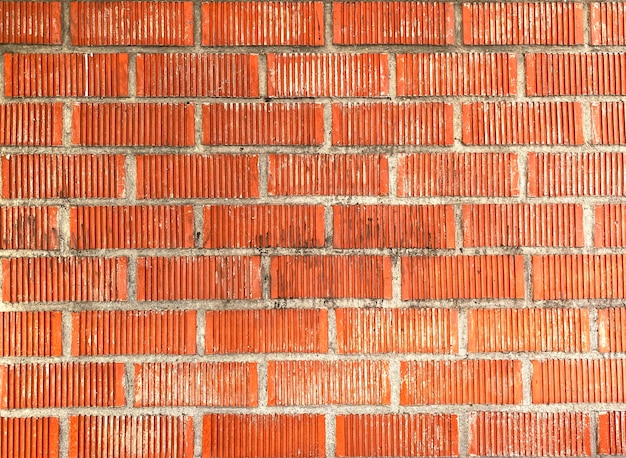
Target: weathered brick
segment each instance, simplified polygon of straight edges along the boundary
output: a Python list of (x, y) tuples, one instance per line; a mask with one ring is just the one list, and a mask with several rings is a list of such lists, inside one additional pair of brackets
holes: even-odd
[(0, 211), (0, 245), (0, 249), (5, 250), (59, 250), (58, 207), (50, 206), (37, 207), (33, 206), (26, 207), (8, 206), (1, 206)]
[(607, 145), (616, 144), (621, 145), (626, 144), (626, 107), (625, 102), (595, 102), (591, 104), (592, 144)]
[(38, 311), (29, 312), (23, 311), (0, 312), (0, 356), (7, 357), (42, 356), (62, 356), (62, 312)]
[(0, 43), (29, 44), (61, 44), (61, 31), (62, 27), (61, 20), (61, 2), (17, 1), (5, 1), (0, 3)]
[(598, 415), (598, 453), (604, 455), (624, 455), (626, 452), (626, 412), (620, 411), (603, 412)]
[(589, 7), (591, 42), (592, 45), (622, 45), (626, 44), (626, 35), (623, 34), (626, 27), (626, 2), (616, 2), (591, 2)]
[(0, 449), (5, 457), (18, 458), (28, 458), (32, 457), (59, 458), (60, 427), (58, 418), (54, 417), (39, 417), (21, 418), (17, 417), (9, 418), (0, 418)]
[(63, 141), (63, 103), (34, 103), (16, 103), (0, 104), (0, 145), (23, 146), (61, 146)]
[(598, 348), (600, 352), (624, 352), (626, 348), (626, 308), (618, 307), (602, 308), (597, 311), (598, 331)]
[(613, 247), (626, 246), (626, 206), (619, 204), (596, 205), (595, 208), (594, 245), (598, 247)]

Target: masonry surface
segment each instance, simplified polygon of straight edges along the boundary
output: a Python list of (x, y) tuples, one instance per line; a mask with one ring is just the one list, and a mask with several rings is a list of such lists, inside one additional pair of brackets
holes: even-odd
[(0, 2), (0, 325), (0, 457), (133, 458), (579, 456), (626, 456), (626, 2), (518, 2), (240, 1), (13, 2)]

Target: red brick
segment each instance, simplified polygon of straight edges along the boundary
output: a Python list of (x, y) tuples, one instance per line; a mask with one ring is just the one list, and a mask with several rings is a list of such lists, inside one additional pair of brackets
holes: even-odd
[(258, 405), (258, 376), (256, 363), (224, 362), (191, 362), (187, 363), (153, 363), (135, 364), (134, 407), (184, 406), (212, 406), (235, 407), (250, 407)]
[(41, 311), (9, 311), (0, 313), (0, 356), (7, 357), (48, 356), (62, 356), (62, 312)]
[(626, 2), (592, 2), (590, 5), (590, 23), (591, 45), (622, 45), (626, 44), (626, 35), (623, 33), (626, 26)]
[(626, 156), (622, 153), (597, 152), (589, 153), (575, 152), (577, 153), (528, 153), (528, 195), (532, 197), (582, 196), (621, 196), (626, 195)]
[(229, 310), (207, 311), (205, 317), (205, 354), (241, 353), (328, 353), (328, 313), (326, 309), (287, 309), (285, 310)]
[(284, 53), (280, 54), (269, 53), (267, 57), (267, 88), (268, 96), (286, 98), (315, 97), (377, 97), (389, 95), (389, 66), (387, 54), (291, 54)]
[(561, 255), (533, 256), (532, 261), (533, 300), (604, 299), (621, 299), (626, 298), (626, 291), (623, 280), (626, 269), (626, 257), (622, 254), (594, 255), (579, 254)]
[(193, 208), (190, 204), (183, 206), (108, 206), (70, 207), (70, 247), (81, 250), (87, 249), (128, 248), (132, 249), (141, 248), (194, 248), (194, 221)]
[(483, 205), (462, 205), (463, 247), (490, 246), (572, 246), (580, 247), (584, 246), (583, 221), (583, 210), (581, 205), (569, 204), (487, 204)]
[(62, 302), (127, 301), (127, 258), (67, 257), (46, 257), (44, 258), (11, 258), (2, 260), (3, 286), (3, 301), (12, 303), (25, 302)]
[(598, 453), (604, 455), (622, 455), (626, 454), (626, 412), (620, 411), (603, 412), (598, 415)]
[(27, 207), (1, 206), (0, 211), (0, 245), (1, 250), (18, 250), (22, 249), (33, 250), (59, 250), (58, 207), (47, 206), (43, 207)]
[(396, 54), (397, 90), (397, 96), (459, 96), (463, 95), (502, 96), (517, 94), (517, 58), (515, 54), (477, 53), (422, 53), (418, 54)]
[(124, 197), (125, 191), (125, 159), (123, 155), (97, 154), (60, 155), (56, 154), (19, 154), (17, 155), (3, 155), (1, 159), (2, 175), (2, 197), (12, 199), (85, 198), (117, 198)]
[(167, 103), (75, 103), (72, 109), (72, 143), (76, 145), (93, 146), (191, 146), (195, 144), (194, 105), (186, 103), (171, 104)]
[(584, 36), (583, 3), (547, 2), (500, 2), (478, 3), (463, 3), (462, 19), (463, 25), (463, 43), (469, 45), (572, 45), (584, 43)]
[(532, 402), (548, 404), (557, 403), (622, 403), (626, 401), (626, 392), (624, 388), (623, 381), (626, 376), (626, 364), (624, 359), (573, 359), (571, 360), (548, 360), (532, 361), (533, 369), (531, 384), (532, 392)]
[(265, 415), (212, 414), (203, 416), (202, 444), (203, 458), (242, 458), (256, 456), (260, 456), (268, 458), (292, 458), (307, 457), (314, 458), (326, 456), (325, 420), (323, 415), (302, 414), (296, 415)]
[(316, 255), (312, 256), (280, 256), (271, 258), (270, 276), (271, 298), (391, 298), (391, 258), (382, 256), (355, 256)]
[(56, 408), (79, 407), (117, 407), (125, 405), (125, 398), (123, 382), (124, 374), (124, 363), (66, 362), (63, 363), (0, 365), (0, 407), (11, 409)]
[(324, 140), (324, 130), (323, 105), (314, 103), (216, 103), (203, 105), (203, 144), (208, 145), (321, 145)]
[(462, 142), (467, 145), (582, 145), (584, 141), (583, 133), (582, 106), (579, 102), (492, 102), (482, 103), (464, 103), (462, 110), (463, 125)]
[(300, 2), (290, 1), (253, 2), (233, 1), (212, 1), (202, 3), (202, 44), (209, 46), (320, 46), (324, 44), (324, 10), (322, 2), (304, 1)]
[(150, 1), (98, 1), (86, 2), (82, 1), (70, 3), (70, 31), (72, 44), (80, 46), (114, 45), (177, 46), (189, 46), (194, 44), (193, 29), (193, 2), (167, 1), (154, 2)]
[(137, 301), (186, 300), (239, 299), (261, 299), (261, 284), (260, 257), (234, 256), (191, 256), (189, 257), (142, 257), (138, 258), (137, 277)]
[(205, 248), (227, 248), (264, 247), (324, 247), (324, 206), (314, 205), (215, 205), (204, 207), (204, 240), (203, 244)]
[(272, 154), (268, 156), (269, 163), (268, 178), (268, 194), (274, 195), (387, 195), (389, 191), (389, 166), (387, 156), (375, 154), (345, 154)]
[(442, 2), (377, 1), (368, 2), (362, 1), (333, 3), (333, 40), (334, 44), (352, 45), (375, 44), (441, 45), (454, 44), (454, 4)]
[(554, 309), (524, 308), (522, 309), (472, 309), (467, 311), (468, 333), (467, 350), (473, 352), (590, 352), (590, 322), (588, 310), (575, 308), (569, 309)]
[(626, 111), (624, 102), (595, 102), (591, 104), (592, 129), (593, 133), (592, 140), (592, 144), (626, 144)]
[(252, 155), (220, 154), (200, 155), (175, 154), (149, 154), (136, 156), (136, 179), (137, 197), (141, 199), (186, 198), (246, 198), (259, 197), (259, 175), (258, 156)]
[(337, 404), (354, 405), (370, 404), (375, 405), (390, 404), (389, 362), (385, 361), (270, 361), (268, 367), (268, 405), (273, 406), (304, 405), (333, 405)]
[(72, 355), (173, 354), (187, 354), (192, 355), (196, 353), (196, 311), (185, 311), (171, 310), (163, 311), (135, 310), (131, 311), (125, 310), (99, 310), (97, 311), (84, 311), (72, 313)]
[(60, 428), (58, 418), (53, 417), (15, 418), (0, 418), (0, 449), (5, 457), (18, 458), (42, 457), (47, 458), (59, 458)]
[(27, 146), (61, 146), (63, 141), (63, 103), (10, 103), (8, 104), (0, 104), (0, 145)]
[(607, 204), (603, 205), (595, 205), (594, 245), (597, 247), (615, 247), (626, 246), (626, 206), (618, 204)]
[(578, 95), (626, 95), (626, 82), (622, 81), (623, 70), (626, 66), (626, 56), (621, 54), (595, 53), (577, 54), (570, 53), (566, 54), (526, 54), (526, 93), (531, 96)]
[(401, 257), (402, 285), (402, 300), (453, 299), (469, 299), (524, 298), (524, 262), (522, 256), (498, 255), (487, 255), (483, 256), (461, 256)]
[(128, 54), (4, 54), (4, 67), (5, 83), (4, 92), (6, 97), (123, 97), (128, 96)]
[(69, 416), (69, 458), (77, 458), (88, 456), (96, 458), (119, 457), (154, 457), (193, 458), (194, 438), (193, 418), (189, 416), (177, 416), (179, 417), (150, 415), (134, 416), (81, 416)]
[(258, 54), (206, 54), (168, 53), (166, 54), (137, 54), (136, 62), (137, 97), (259, 97)]
[(419, 361), (401, 362), (400, 368), (402, 381), (401, 385), (400, 398), (401, 405), (463, 404), (521, 404), (522, 397), (521, 361), (513, 360), (463, 360), (461, 361)]
[(519, 195), (519, 174), (517, 154), (511, 153), (421, 153), (413, 154), (399, 155), (397, 165), (398, 187), (398, 195), (410, 197), (435, 196), (462, 196), (466, 197), (491, 196), (503, 196), (507, 197)]
[(426, 206), (390, 205), (357, 205), (345, 206), (335, 205), (333, 209), (333, 246), (337, 248), (431, 248), (436, 249), (455, 248), (454, 206), (449, 205)]
[(470, 414), (470, 433), (469, 456), (591, 456), (591, 431), (589, 414), (576, 412), (541, 413), (519, 412), (480, 412)]
[(366, 456), (371, 457), (393, 457), (410, 456), (414, 457), (433, 456), (459, 456), (458, 419), (456, 415), (442, 414), (352, 414), (336, 416), (336, 436), (337, 440), (336, 457)]
[(15, 1), (0, 2), (0, 43), (31, 44), (61, 44), (61, 21), (61, 2)]
[(340, 353), (358, 354), (365, 353), (438, 353), (445, 354), (458, 352), (458, 314), (456, 310), (436, 308), (436, 309), (339, 308), (335, 310), (336, 320), (336, 328), (337, 350)]
[(418, 103), (375, 102), (371, 103), (332, 103), (332, 144), (336, 146), (369, 145), (450, 145), (454, 142), (453, 109), (451, 104), (437, 103)]
[(626, 308), (617, 307), (611, 308), (602, 308), (597, 311), (598, 317), (598, 348), (600, 352), (624, 352), (626, 349)]

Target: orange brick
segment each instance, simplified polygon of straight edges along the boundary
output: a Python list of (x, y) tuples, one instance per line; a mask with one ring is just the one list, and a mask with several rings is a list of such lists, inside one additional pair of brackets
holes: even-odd
[(79, 407), (117, 407), (125, 405), (125, 398), (123, 382), (124, 374), (124, 363), (66, 362), (63, 363), (0, 365), (0, 407), (11, 409), (56, 408)]
[(584, 141), (583, 133), (582, 106), (580, 102), (491, 102), (479, 103), (464, 103), (462, 110), (463, 125), (462, 142), (467, 145), (582, 145)]
[(558, 255), (532, 256), (533, 300), (599, 299), (613, 299), (626, 298), (626, 290), (623, 282), (626, 259), (623, 254), (595, 255), (576, 254), (572, 255)]
[(296, 415), (265, 415), (211, 414), (203, 416), (202, 444), (203, 458), (242, 458), (256, 456), (262, 456), (268, 458), (277, 458), (322, 457), (326, 456), (325, 420), (323, 415), (300, 414)]
[(235, 1), (212, 1), (202, 3), (202, 44), (208, 46), (320, 46), (324, 44), (324, 10), (322, 2), (304, 1), (300, 2), (290, 1), (253, 2)]
[(622, 45), (626, 44), (626, 35), (624, 35), (624, 31), (626, 24), (626, 2), (614, 2), (594, 2), (590, 3), (590, 21), (591, 45)]
[(356, 256), (316, 255), (314, 256), (280, 256), (271, 258), (270, 294), (272, 298), (391, 298), (391, 258), (381, 256)]
[(191, 146), (195, 144), (195, 130), (194, 105), (183, 103), (174, 104), (164, 103), (75, 103), (72, 109), (72, 143), (76, 145), (93, 146)]
[(285, 310), (229, 310), (207, 311), (205, 317), (205, 353), (209, 354), (236, 353), (328, 353), (328, 313), (326, 309), (317, 310), (305, 309), (287, 309)]
[(598, 453), (604, 455), (622, 455), (626, 454), (626, 412), (620, 411), (612, 411), (610, 412), (600, 413), (598, 416)]
[(593, 102), (591, 106), (592, 129), (593, 133), (592, 140), (592, 144), (617, 144), (621, 145), (626, 144), (626, 111), (624, 102)]
[(336, 329), (337, 349), (339, 353), (359, 354), (364, 353), (458, 353), (458, 314), (457, 310), (435, 308), (435, 309), (340, 308), (335, 310), (336, 320)]
[(177, 416), (179, 417), (150, 415), (134, 416), (81, 416), (69, 416), (69, 458), (78, 458), (86, 456), (97, 458), (105, 458), (109, 456), (130, 457), (148, 456), (154, 457), (193, 458), (194, 438), (193, 418), (189, 416)]
[(591, 456), (591, 437), (590, 418), (589, 414), (576, 412), (540, 413), (518, 412), (480, 412), (470, 414), (470, 433), (469, 456), (476, 456)]
[(286, 98), (315, 97), (377, 97), (389, 95), (389, 67), (387, 54), (289, 54), (285, 53), (279, 54), (269, 53), (267, 57), (268, 96)]
[(15, 1), (5, 1), (0, 3), (0, 43), (31, 44), (61, 44), (61, 21), (61, 2)]
[(590, 352), (590, 323), (588, 310), (575, 308), (569, 309), (531, 309), (472, 309), (467, 311), (468, 331), (467, 350), (473, 352)]
[(166, 54), (137, 54), (136, 62), (137, 96), (142, 97), (259, 97), (258, 54), (206, 54), (168, 53)]
[(375, 154), (340, 154), (269, 154), (268, 187), (268, 194), (273, 195), (387, 195), (389, 191), (389, 168), (387, 156)]
[(511, 153), (419, 153), (399, 155), (397, 164), (398, 188), (398, 195), (403, 197), (440, 196), (464, 196), (468, 197), (489, 196), (519, 196), (519, 174), (517, 154)]
[(343, 457), (366, 456), (370, 457), (435, 456), (459, 456), (458, 419), (456, 415), (444, 414), (352, 414), (348, 415), (338, 415), (336, 419), (336, 436), (337, 440), (336, 457)]
[(422, 53), (418, 54), (396, 54), (397, 90), (397, 96), (456, 96), (467, 95), (498, 96), (515, 95), (517, 91), (517, 58), (515, 54), (477, 53)]
[(259, 177), (258, 156), (252, 155), (220, 154), (200, 155), (175, 154), (149, 154), (136, 156), (136, 179), (137, 197), (141, 199), (186, 198), (244, 198), (259, 197)]
[(62, 312), (38, 311), (29, 312), (11, 311), (9, 312), (0, 312), (0, 356), (7, 357), (46, 356), (62, 356)]
[(333, 209), (333, 247), (341, 248), (455, 248), (455, 238), (454, 207), (449, 205), (426, 206), (388, 205), (357, 205), (345, 206), (335, 205)]
[(138, 258), (137, 275), (137, 301), (232, 299), (261, 299), (261, 284), (260, 257), (234, 256), (219, 257), (215, 256), (192, 256), (190, 257), (142, 257)]
[(469, 45), (572, 45), (584, 43), (583, 3), (547, 2), (499, 2), (479, 3), (463, 3), (462, 19), (463, 27), (463, 43)]
[(0, 104), (0, 145), (25, 146), (62, 146), (63, 138), (63, 103), (10, 103), (8, 104)]
[(29, 207), (1, 206), (0, 211), (0, 232), (2, 236), (0, 240), (0, 249), (5, 250), (59, 250), (58, 207), (47, 206), (43, 207)]
[(256, 247), (323, 247), (325, 238), (324, 217), (324, 207), (316, 205), (215, 205), (204, 207), (204, 240), (203, 244), (205, 248), (224, 248), (231, 247), (235, 248)]
[(603, 205), (595, 205), (594, 245), (598, 247), (617, 247), (626, 245), (626, 206), (618, 204), (607, 204)]
[(12, 303), (25, 302), (60, 302), (127, 301), (127, 257), (111, 258), (83, 257), (46, 257), (44, 258), (11, 258), (2, 260), (3, 284), (3, 301)]
[(13, 418), (0, 418), (0, 449), (5, 456), (15, 458), (27, 458), (34, 457), (59, 458), (60, 428), (58, 418), (52, 417), (18, 418)]
[(258, 405), (258, 375), (256, 363), (222, 362), (192, 362), (188, 363), (153, 363), (135, 364), (134, 407), (184, 406), (212, 406), (235, 407), (250, 407)]
[(520, 404), (522, 399), (521, 361), (513, 360), (463, 360), (461, 361), (419, 361), (401, 362), (401, 382), (400, 401), (402, 405), (461, 404)]
[(4, 54), (5, 96), (11, 97), (128, 97), (128, 54), (91, 54)]
[(133, 354), (188, 354), (192, 355), (196, 353), (196, 311), (181, 311), (173, 310), (161, 311), (139, 310), (132, 311), (122, 310), (110, 311), (106, 309), (96, 311), (84, 311), (72, 313), (72, 355), (110, 355)]
[(529, 153), (528, 158), (528, 195), (532, 197), (575, 196), (619, 196), (626, 195), (626, 156), (622, 153), (597, 152), (591, 153), (566, 153), (557, 154), (551, 153)]
[(532, 391), (532, 402), (536, 404), (541, 403), (547, 404), (560, 403), (622, 403), (626, 401), (626, 394), (623, 383), (626, 366), (624, 359), (592, 359), (552, 360), (546, 360), (532, 361), (533, 369), (531, 385)]
[(583, 212), (582, 205), (568, 204), (487, 204), (483, 205), (462, 205), (463, 247), (490, 246), (572, 246), (580, 247), (584, 246), (583, 221)]
[(86, 249), (129, 248), (194, 248), (194, 221), (193, 208), (190, 204), (185, 206), (110, 206), (70, 207), (70, 247), (82, 250)]
[(402, 287), (402, 300), (459, 299), (524, 298), (524, 271), (523, 260), (522, 256), (497, 255), (488, 255), (484, 256), (446, 256), (424, 257), (401, 257)]
[(454, 4), (443, 2), (377, 1), (368, 2), (364, 1), (333, 2), (333, 43), (347, 45), (380, 44), (439, 45), (454, 44)]
[(438, 103), (412, 103), (380, 102), (360, 103), (332, 103), (332, 144), (336, 146), (371, 145), (450, 145), (454, 142), (453, 111), (451, 104)]
[(602, 352), (624, 352), (626, 348), (626, 308), (617, 307), (611, 308), (602, 308), (597, 311), (598, 317), (598, 349)]
[(175, 46), (189, 46), (194, 44), (193, 31), (193, 2), (169, 1), (154, 2), (150, 1), (98, 1), (86, 2), (82, 1), (70, 3), (70, 31), (72, 44), (80, 46), (114, 45)]
[(273, 406), (304, 405), (332, 405), (336, 404), (357, 405), (369, 404), (376, 405), (390, 404), (390, 398), (389, 363), (385, 361), (270, 361), (268, 367), (268, 405)]

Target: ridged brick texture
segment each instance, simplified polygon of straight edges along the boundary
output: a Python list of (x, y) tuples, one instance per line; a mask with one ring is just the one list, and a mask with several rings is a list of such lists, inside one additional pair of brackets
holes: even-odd
[(16, 103), (0, 104), (0, 145), (13, 146), (58, 146), (62, 145), (63, 125), (63, 103), (49, 103), (29, 102), (27, 103)]
[(449, 96), (466, 95), (495, 96), (515, 95), (517, 91), (517, 59), (515, 54), (475, 53), (426, 53), (422, 54), (397, 54), (396, 59), (397, 83), (397, 96)]
[(463, 44), (470, 45), (574, 45), (584, 43), (583, 3), (547, 2), (494, 2), (478, 3), (463, 3), (462, 19), (463, 27)]
[(595, 246), (602, 247), (620, 247), (626, 245), (626, 230), (624, 218), (626, 218), (626, 207), (619, 204), (608, 204), (604, 205), (599, 205), (595, 207), (595, 217), (594, 240)]
[(243, 458), (253, 456), (260, 456), (270, 458), (285, 458), (308, 457), (312, 458), (325, 456), (326, 448), (326, 432), (324, 416), (308, 414), (290, 415), (211, 414), (203, 416), (202, 429), (202, 458)]
[(11, 311), (9, 312), (0, 312), (0, 356), (5, 357), (48, 356), (60, 356), (62, 352), (62, 312), (39, 311), (27, 312)]
[(626, 144), (626, 130), (623, 125), (626, 125), (626, 105), (622, 102), (599, 102), (591, 104), (592, 127), (593, 131), (592, 138), (592, 143), (600, 145), (619, 145)]
[(58, 207), (12, 207), (0, 207), (0, 231), (2, 231), (2, 239), (0, 239), (0, 249), (7, 250), (57, 250), (59, 246), (58, 236), (59, 232), (57, 215)]
[(72, 314), (72, 355), (165, 354), (196, 354), (196, 311), (151, 311), (147, 310), (125, 311), (119, 310), (113, 311), (100, 310), (76, 312)]
[(576, 412), (542, 413), (516, 412), (481, 412), (471, 415), (469, 455), (477, 456), (591, 456), (591, 445), (590, 418), (588, 414)]
[(590, 26), (591, 44), (596, 45), (626, 45), (626, 38), (624, 34), (624, 27), (626, 24), (626, 2), (594, 2), (590, 4)]
[(17, 418), (0, 418), (0, 449), (5, 457), (26, 458), (35, 456), (49, 458), (57, 458), (59, 455), (59, 441), (60, 427), (58, 418), (54, 417), (43, 417)]
[(95, 458), (106, 458), (111, 456), (128, 457), (156, 457), (193, 458), (193, 439), (194, 433), (193, 418), (188, 416), (164, 416), (160, 415), (124, 416), (82, 416), (69, 416), (69, 434), (74, 440), (69, 445), (69, 458), (79, 458), (85, 456), (91, 456)]
[(623, 455), (626, 451), (626, 412), (620, 411), (613, 411), (599, 414), (598, 419), (598, 453), (605, 455)]
[(626, 309), (617, 307), (598, 309), (598, 347), (601, 352), (623, 352), (626, 347)]
[(397, 175), (398, 177), (397, 190), (399, 196), (406, 197), (448, 196), (473, 197), (487, 196), (491, 197), (500, 196), (508, 197), (519, 195), (519, 168), (517, 155), (512, 153), (419, 153), (402, 155), (398, 157)]
[(0, 43), (27, 44), (61, 44), (62, 23), (61, 12), (62, 7), (61, 2), (15, 1), (0, 2)]
[[(357, 456), (380, 457), (394, 457), (411, 456), (415, 457), (432, 456), (458, 456), (458, 420), (456, 415), (444, 414), (377, 414), (353, 414), (337, 416), (336, 424), (337, 444), (336, 457), (353, 457)], [(395, 440), (389, 441), (390, 436)]]

